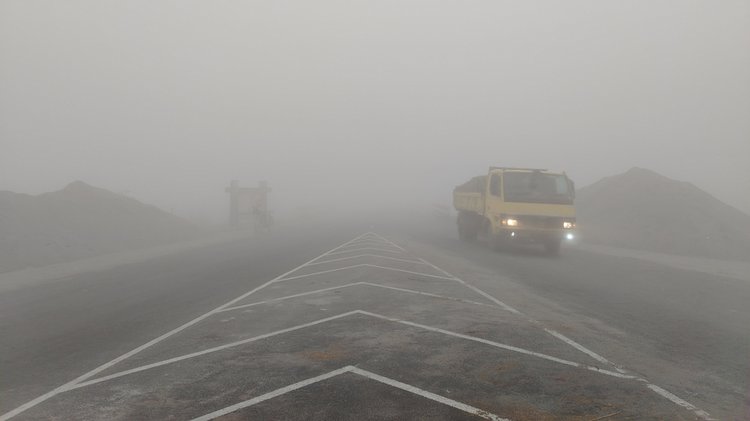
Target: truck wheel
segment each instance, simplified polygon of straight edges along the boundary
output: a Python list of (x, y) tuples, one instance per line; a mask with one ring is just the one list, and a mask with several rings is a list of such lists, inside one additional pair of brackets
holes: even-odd
[(469, 224), (459, 224), (458, 227), (459, 237), (462, 241), (471, 242), (476, 240), (477, 236), (477, 232), (470, 226), (466, 226)]
[(473, 222), (471, 217), (462, 213), (460, 213), (458, 217), (457, 222), (459, 238), (463, 241), (468, 242), (476, 240), (477, 235), (476, 224)]
[(492, 227), (491, 223), (487, 220), (484, 225), (485, 225), (484, 229), (486, 232), (488, 240), (488, 245), (492, 250), (497, 252), (504, 251), (508, 249), (509, 243), (507, 236), (502, 232), (497, 234), (492, 232)]
[(460, 240), (465, 241), (470, 241), (470, 239), (466, 231), (466, 227), (460, 222), (457, 224), (458, 230), (458, 235)]
[(560, 251), (561, 244), (561, 240), (557, 239), (553, 240), (548, 240), (544, 245), (545, 250), (548, 255), (554, 256), (559, 255)]

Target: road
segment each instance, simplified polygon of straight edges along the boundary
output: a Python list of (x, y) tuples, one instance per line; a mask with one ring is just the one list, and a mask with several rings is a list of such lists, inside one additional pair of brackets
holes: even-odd
[(747, 419), (750, 342), (750, 286), (747, 282), (670, 268), (652, 262), (569, 249), (559, 258), (548, 258), (531, 249), (497, 254), (480, 245), (458, 242), (449, 222), (421, 221), (317, 225), (304, 230), (282, 229), (266, 236), (230, 242), (0, 293), (0, 412), (13, 419), (190, 419), (201, 417), (227, 419), (567, 419)]

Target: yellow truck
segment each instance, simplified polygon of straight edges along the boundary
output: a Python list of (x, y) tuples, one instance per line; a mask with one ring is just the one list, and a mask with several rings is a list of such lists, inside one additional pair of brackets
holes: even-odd
[(474, 240), (478, 237), (485, 237), (490, 245), (496, 249), (501, 249), (510, 244), (517, 243), (541, 243), (549, 254), (557, 254), (563, 241), (574, 239), (576, 221), (574, 203), (575, 191), (574, 184), (564, 172), (558, 173), (540, 169), (491, 167), (486, 175), (475, 177), (454, 189), (453, 196), (453, 204), (458, 213), (457, 221), (459, 237), (466, 241)]

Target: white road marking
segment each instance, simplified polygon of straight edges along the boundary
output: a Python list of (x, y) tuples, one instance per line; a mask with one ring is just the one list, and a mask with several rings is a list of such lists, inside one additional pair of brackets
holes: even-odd
[(311, 263), (307, 266), (311, 266), (348, 260), (365, 257), (369, 257), (376, 258), (415, 264), (425, 264), (424, 262), (417, 260), (412, 260), (396, 258), (388, 256), (384, 256), (370, 253), (363, 254), (359, 254), (354, 256), (350, 256), (344, 257), (328, 260)]
[[(136, 372), (239, 345), (290, 331), (299, 329), (354, 314), (363, 314), (461, 338), (474, 341), (567, 365), (584, 368), (599, 373), (621, 378), (638, 380), (645, 383), (650, 390), (678, 405), (692, 411), (700, 418), (706, 420), (713, 420), (708, 413), (645, 379), (625, 374), (621, 369), (601, 356), (553, 330), (544, 328), (547, 333), (599, 361), (604, 362), (616, 368), (619, 373), (588, 366), (539, 353), (470, 336), (358, 310), (331, 317), (307, 324), (297, 326), (229, 344), (121, 372), (84, 382), (85, 380), (118, 363), (189, 327), (276, 282), (307, 277), (313, 274), (284, 278), (326, 256), (348, 253), (360, 250), (373, 249), (368, 247), (343, 251), (339, 250), (363, 239), (376, 238), (407, 253), (405, 249), (375, 233), (368, 232), (344, 243), (214, 309), (86, 373), (0, 416), (0, 421), (5, 421), (35, 406), (60, 393), (97, 383)], [(420, 258), (421, 262), (446, 275), (440, 276), (369, 264), (357, 265), (317, 273), (327, 273), (356, 267), (367, 266), (409, 273), (417, 275), (456, 281), (480, 294), (505, 310), (520, 314), (522, 313), (483, 291), (429, 262)], [(427, 295), (432, 294), (361, 282), (349, 285), (365, 284)], [(375, 250), (397, 254), (401, 252), (374, 248)], [(530, 322), (543, 326), (541, 322), (529, 318)]]
[[(528, 317), (529, 321), (542, 327), (547, 333), (600, 362), (607, 364), (614, 368), (619, 372), (614, 374), (625, 375), (626, 371), (602, 356), (587, 348), (564, 335), (551, 329), (544, 327), (543, 323)], [(708, 412), (700, 409), (660, 387), (653, 384), (642, 378), (630, 376), (646, 383), (647, 387), (661, 396), (676, 404), (692, 411), (700, 418), (706, 420), (713, 420)], [(474, 290), (507, 310), (520, 314), (522, 313), (483, 291), (469, 284), (457, 277), (429, 262), (420, 258), (424, 262), (447, 276), (451, 276), (457, 281)], [(396, 244), (384, 238), (378, 236), (394, 245)]]
[(227, 307), (268, 286), (277, 280), (286, 276), (294, 272), (325, 255), (334, 252), (363, 237), (366, 233), (346, 242), (307, 262), (281, 275), (214, 309), (168, 332), (122, 355), (85, 373), (78, 377), (0, 416), (0, 421), (5, 421), (33, 407), (66, 390), (71, 386), (83, 381), (132, 356), (197, 323), (226, 307)]
[(208, 421), (223, 416), (241, 409), (249, 407), (262, 402), (285, 394), (324, 380), (349, 372), (351, 366), (348, 366), (314, 377), (283, 387), (262, 395), (227, 407), (210, 413), (193, 419), (192, 421)]
[(266, 300), (226, 308), (220, 311), (223, 312), (233, 311), (259, 305), (282, 301), (289, 299), (310, 295), (316, 294), (328, 291), (346, 288), (357, 285), (362, 285), (362, 282), (357, 282), (355, 283), (351, 283), (338, 286), (330, 287), (307, 292), (290, 295)]
[(566, 343), (576, 349), (588, 355), (594, 359), (604, 364), (607, 364), (614, 367), (618, 372), (622, 373), (626, 373), (626, 370), (624, 370), (600, 355), (592, 351), (587, 348), (564, 335), (552, 329), (544, 328), (545, 332), (562, 341)]
[(507, 311), (517, 314), (522, 314), (518, 310), (503, 302), (493, 296), (478, 288), (468, 283), (452, 274), (433, 264), (429, 262), (424, 259), (420, 258), (420, 260), (434, 269), (444, 274), (459, 283), (481, 295), (494, 303)]
[(375, 251), (391, 253), (398, 254), (405, 254), (400, 251), (396, 251), (382, 248), (368, 247), (361, 247), (359, 248), (355, 248), (346, 250), (336, 251), (338, 252), (328, 254), (329, 256), (350, 253), (364, 251)]
[(551, 361), (570, 366), (582, 368), (602, 374), (625, 379), (636, 379), (636, 376), (628, 375), (598, 368), (548, 355), (505, 344), (500, 343), (485, 339), (433, 327), (373, 313), (364, 311), (360, 311), (361, 314), (365, 314), (374, 317), (430, 331), (468, 340), (519, 353)]
[(491, 304), (484, 303), (458, 298), (429, 293), (421, 291), (402, 288), (373, 283), (367, 282), (361, 282), (361, 284), (376, 287), (389, 289), (404, 292), (415, 294), (423, 295), (436, 298), (445, 299), (483, 306), (491, 306)]
[(396, 247), (405, 252), (407, 251), (406, 249), (402, 247), (390, 240), (378, 234), (373, 232), (372, 234), (376, 237), (387, 243), (392, 245)]
[(308, 262), (306, 262), (303, 266), (311, 263), (339, 250), (348, 246), (370, 234), (371, 233), (365, 233), (350, 240), (332, 249), (327, 251)]
[(541, 326), (544, 330), (546, 332), (559, 340), (602, 363), (609, 365), (619, 372), (622, 373), (626, 373), (626, 371), (602, 356), (567, 337), (553, 330), (546, 328), (544, 324), (522, 313), (499, 300), (482, 290), (467, 283), (461, 279), (440, 268), (433, 264), (423, 259), (421, 259), (437, 270), (447, 275), (453, 276), (455, 280), (472, 289), (478, 293), (494, 302), (505, 309), (528, 318), (531, 323)]
[(710, 414), (705, 411), (701, 410), (688, 402), (682, 399), (662, 388), (653, 384), (647, 382), (647, 387), (654, 392), (678, 405), (683, 407), (691, 411), (696, 414), (699, 418), (706, 420), (716, 420), (710, 416)]
[(374, 245), (381, 246), (393, 247), (393, 246), (389, 244), (378, 239), (361, 239), (357, 241), (350, 244), (349, 246)]
[(315, 272), (307, 274), (298, 275), (290, 277), (277, 279), (273, 282), (281, 282), (293, 280), (298, 279), (324, 274), (345, 270), (352, 269), (365, 266), (365, 264), (359, 264), (355, 265), (348, 266), (322, 271)]
[[(438, 271), (444, 274), (446, 279), (450, 279), (458, 282), (496, 304), (507, 311), (517, 314), (522, 314), (518, 310), (503, 302), (482, 290), (466, 282), (460, 278), (429, 262), (423, 258), (419, 258), (420, 261)], [(404, 251), (406, 253), (405, 249), (389, 240), (377, 234), (373, 233), (374, 234), (385, 242)]]
[(482, 306), (492, 306), (491, 304), (483, 303), (459, 298), (440, 295), (421, 291), (402, 288), (367, 282), (357, 282), (341, 285), (285, 296), (236, 306), (225, 308), (219, 312), (227, 312), (254, 306), (271, 303), (304, 296), (316, 294), (333, 290), (343, 289), (354, 286), (362, 285), (380, 288), (393, 290), (432, 297), (436, 298), (462, 302)]
[(377, 238), (376, 234), (374, 232), (370, 231), (368, 231), (361, 237), (362, 239), (371, 238)]
[(511, 421), (488, 412), (460, 402), (435, 394), (405, 383), (386, 377), (352, 366), (348, 366), (308, 379), (281, 388), (265, 394), (216, 411), (210, 413), (194, 419), (191, 421), (209, 421), (236, 411), (285, 394), (324, 380), (346, 373), (356, 374), (364, 377), (417, 395), (434, 401), (489, 420), (498, 421)]
[(62, 391), (68, 391), (84, 387), (170, 364), (220, 351), (275, 336), (354, 315), (363, 315), (387, 321), (398, 323), (417, 328), (492, 346), (498, 348), (574, 367), (583, 368), (601, 374), (624, 379), (636, 379), (636, 377), (589, 366), (575, 362), (509, 345), (504, 344), (476, 337), (416, 323), (397, 318), (390, 317), (362, 310), (355, 310), (334, 316), (260, 335), (254, 337), (183, 355), (126, 370), (84, 382), (78, 383), (70, 386)]
[(437, 279), (454, 280), (454, 279), (448, 277), (401, 269), (385, 266), (376, 265), (367, 263), (352, 265), (339, 268), (305, 274), (275, 280), (274, 282), (282, 282), (330, 273), (345, 270), (363, 267), (372, 267), (387, 270), (400, 272)]
[(356, 314), (361, 314), (360, 310), (356, 310), (321, 319), (311, 322), (283, 329), (242, 340), (226, 344), (200, 351), (180, 356), (134, 368), (73, 385), (67, 389), (72, 390), (139, 372), (177, 362), (196, 357), (220, 351), (260, 340), (324, 323)]
[(604, 357), (562, 334), (553, 330), (547, 328), (540, 322), (527, 316), (516, 309), (499, 300), (482, 290), (467, 283), (454, 275), (423, 259), (420, 259), (435, 269), (449, 276), (488, 299), (494, 302), (503, 308), (516, 314), (523, 315), (529, 319), (529, 321), (542, 327), (547, 333), (570, 346), (604, 364), (609, 365), (622, 374), (627, 372)]
[(364, 266), (373, 267), (388, 270), (402, 272), (420, 276), (430, 277), (432, 278), (448, 280), (453, 280), (453, 278), (442, 276), (429, 274), (421, 272), (412, 271), (406, 270), (385, 266), (376, 265), (372, 264), (364, 264)]
[(483, 418), (495, 421), (511, 421), (507, 419), (469, 405), (441, 396), (402, 382), (373, 373), (356, 367), (351, 367), (351, 372), (388, 385), (440, 403)]
[(521, 314), (521, 312), (482, 290), (460, 279), (455, 279), (460, 283), (464, 285), (468, 288), (474, 291), (487, 299), (491, 301), (505, 310), (515, 314)]
[(387, 243), (380, 240), (364, 239), (366, 240), (359, 240), (348, 245), (347, 247), (360, 247), (381, 246), (390, 247), (400, 250), (392, 245)]
[[(554, 330), (548, 329), (545, 327), (544, 329), (547, 333), (600, 362), (607, 364), (615, 368), (618, 372), (625, 373), (626, 371), (602, 356)], [(521, 312), (499, 300), (493, 297), (489, 294), (467, 283), (461, 279), (438, 267), (422, 259), (426, 263), (435, 269), (447, 275), (453, 276), (457, 281), (463, 284), (489, 299), (505, 309), (518, 314), (522, 314)], [(530, 321), (541, 326), (545, 326), (542, 323), (534, 319), (529, 318)]]

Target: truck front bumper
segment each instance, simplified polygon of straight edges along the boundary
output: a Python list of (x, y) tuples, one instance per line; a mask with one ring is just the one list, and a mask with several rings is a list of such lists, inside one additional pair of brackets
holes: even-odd
[(552, 241), (573, 241), (576, 237), (574, 230), (552, 230), (528, 229), (508, 227), (503, 227), (497, 235), (508, 242), (529, 243), (546, 243)]

